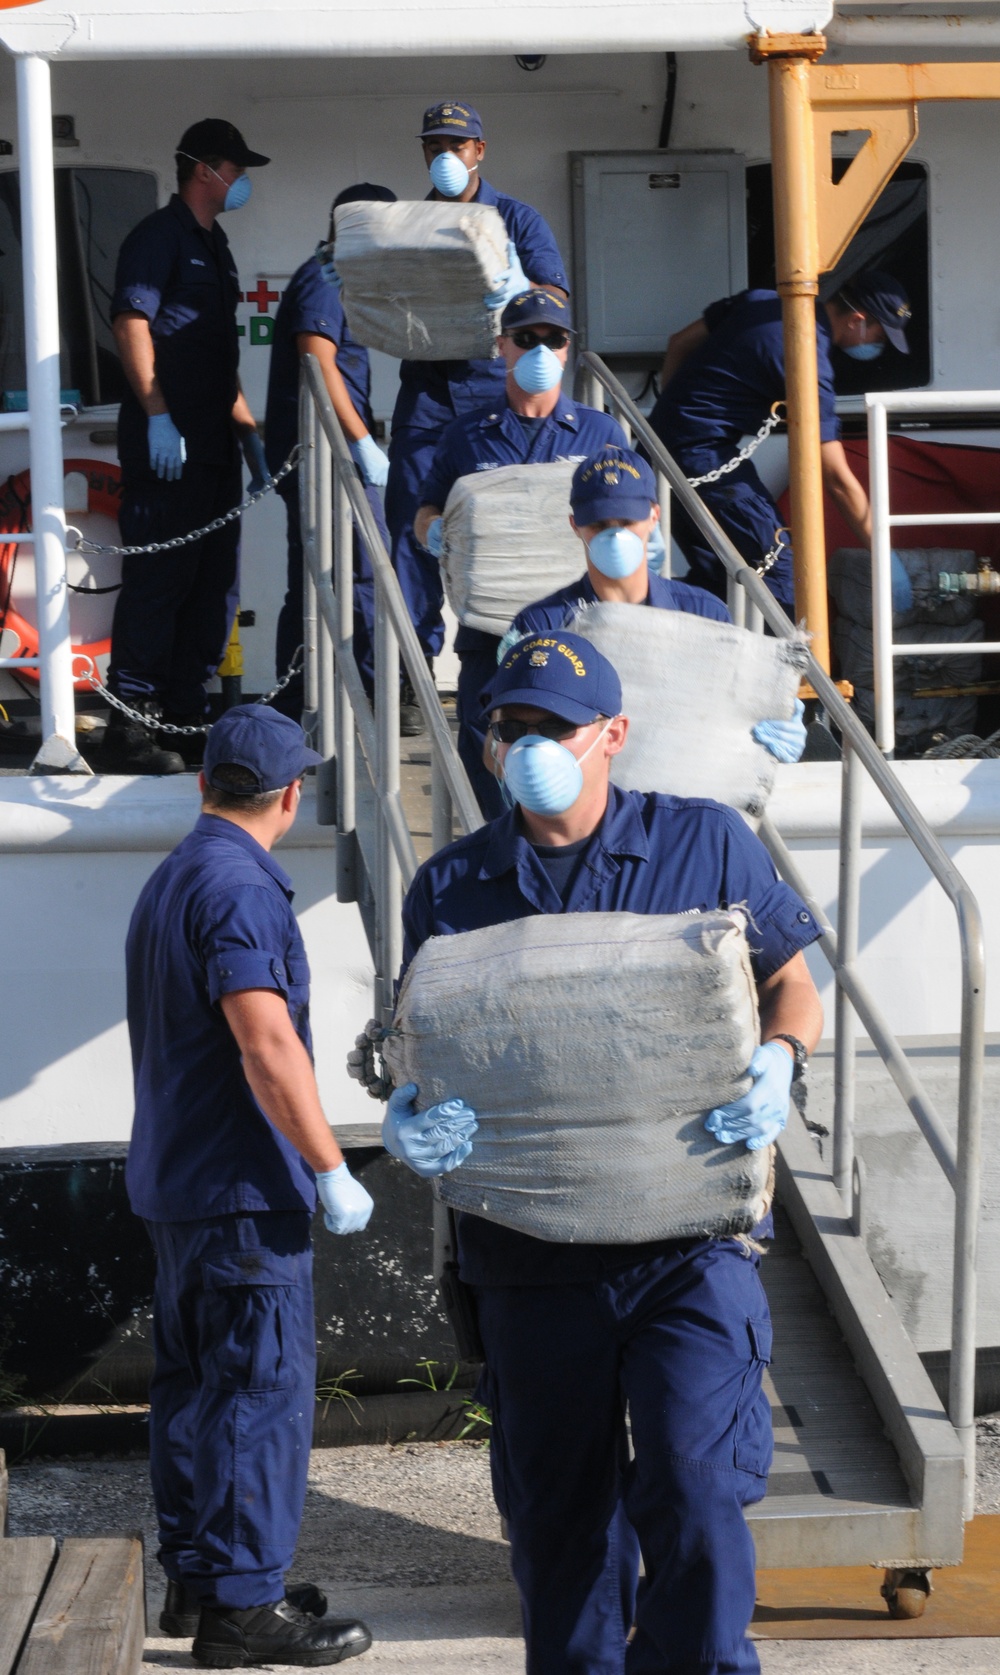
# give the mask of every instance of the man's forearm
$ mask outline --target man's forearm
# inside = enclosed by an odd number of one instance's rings
[[[308,353],[313,354],[318,361],[336,416],[348,441],[357,442],[369,434],[367,427],[355,407],[345,381],[337,363],[336,347],[331,340],[318,334],[300,333],[295,339],[300,357]]]
[[[762,1042],[772,1040],[780,1034],[791,1034],[801,1041],[811,1054],[820,1039],[823,1022],[822,1005],[801,951],[782,968],[758,986],[761,1038]]]
[[[243,1069],[252,1092],[271,1123],[290,1141],[317,1173],[336,1168],[343,1160],[343,1155],[329,1127],[321,1107],[313,1069],[303,1044],[296,1038],[290,1041],[268,1042],[243,1054]]]
[[[256,429],[256,422],[250,409],[244,394],[241,388],[234,404],[231,415],[233,423],[238,427],[244,429]]]
[[[168,413],[168,406],[157,378],[155,366],[155,348],[148,318],[136,312],[126,312],[114,316],[112,329],[122,366],[129,384],[148,417]]]
[[[871,537],[871,513],[867,495],[851,468],[842,444],[838,441],[821,444],[821,464],[824,487],[845,520],[860,540],[867,544]]]

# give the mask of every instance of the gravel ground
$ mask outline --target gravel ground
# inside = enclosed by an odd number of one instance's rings
[[[326,1589],[333,1614],[361,1616],[371,1624],[377,1640],[363,1667],[454,1675],[480,1670],[512,1675],[524,1670],[517,1605],[490,1488],[488,1452],[469,1442],[314,1450],[303,1524],[292,1580],[314,1580]],[[155,1523],[144,1460],[33,1463],[11,1469],[10,1534],[86,1535],[142,1528],[150,1557],[147,1572],[149,1620],[155,1631],[163,1590],[155,1553]],[[992,1675],[1000,1665],[997,1640],[969,1640],[913,1642],[769,1642],[760,1646],[764,1675]],[[979,1420],[978,1511],[1000,1513],[1000,1414]],[[153,1637],[147,1642],[146,1661],[163,1675],[180,1675],[194,1667],[186,1647]]]

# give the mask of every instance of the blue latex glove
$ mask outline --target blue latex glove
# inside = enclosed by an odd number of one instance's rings
[[[665,555],[665,545],[660,525],[658,521],[653,527],[647,539],[646,550],[647,567],[658,575],[661,571]]]
[[[799,760],[805,748],[807,737],[807,732],[802,720],[804,705],[800,699],[796,699],[793,717],[789,720],[776,719],[762,721],[752,728],[752,737],[762,745],[781,763],[793,763]]]
[[[503,661],[509,650],[525,636],[522,630],[512,626],[506,632],[501,639],[497,647],[496,660],[498,665]]]
[[[745,1139],[747,1149],[759,1150],[773,1143],[786,1126],[794,1061],[779,1042],[773,1041],[756,1048],[748,1069],[754,1080],[748,1092],[728,1105],[714,1109],[706,1119],[704,1126],[721,1144],[733,1144]]]
[[[349,450],[366,484],[375,487],[383,487],[387,484],[389,465],[388,458],[371,436],[367,435],[358,440],[349,444]]]
[[[341,287],[342,282],[333,262],[333,244],[329,241],[321,241],[317,244],[314,254],[319,262],[321,275],[326,282],[338,289]]]
[[[324,1210],[325,1227],[332,1233],[340,1235],[362,1231],[367,1225],[374,1207],[372,1198],[363,1186],[351,1174],[345,1161],[335,1169],[317,1174],[316,1183],[318,1194]]]
[[[185,441],[168,413],[149,416],[148,421],[148,444],[151,467],[159,478],[168,481],[175,481],[180,479],[186,458],[186,448]]]
[[[245,428],[240,435],[240,444],[247,467],[250,473],[248,492],[254,494],[259,492],[272,481],[266,459],[262,440],[256,429]]]
[[[382,1139],[387,1152],[408,1165],[421,1178],[432,1178],[451,1171],[462,1163],[472,1151],[472,1136],[478,1128],[474,1110],[458,1098],[446,1100],[418,1113],[414,1103],[419,1088],[412,1082],[392,1091],[382,1127]]]
[[[911,579],[898,552],[892,549],[891,556],[891,599],[893,613],[909,611],[913,606],[913,592]]]
[[[431,520],[424,543],[425,549],[431,553],[435,558],[440,558],[443,546],[443,518],[439,516]]]
[[[509,239],[507,248],[508,268],[495,279],[493,288],[485,295],[484,302],[486,307],[493,310],[505,308],[512,299],[530,289],[530,282],[525,274],[514,242]]]

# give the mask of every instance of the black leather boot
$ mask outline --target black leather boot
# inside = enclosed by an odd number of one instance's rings
[[[167,1638],[193,1639],[198,1630],[201,1607],[199,1599],[193,1590],[182,1582],[168,1578],[166,1596],[159,1618],[160,1633]],[[287,1588],[286,1598],[297,1610],[318,1619],[324,1617],[328,1606],[326,1596],[315,1584],[305,1583]]]
[[[106,772],[135,775],[165,775],[183,772],[185,768],[184,758],[176,751],[161,747],[156,729],[112,708],[101,751],[101,766]],[[161,719],[160,706],[154,698],[137,700],[130,707],[153,722]]]
[[[359,1620],[318,1620],[297,1610],[286,1598],[278,1603],[242,1609],[203,1606],[192,1652],[195,1662],[208,1668],[233,1668],[278,1665],[309,1667],[332,1665],[367,1651],[373,1639],[367,1626]]]

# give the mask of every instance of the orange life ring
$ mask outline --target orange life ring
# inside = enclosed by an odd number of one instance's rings
[[[100,513],[117,520],[122,493],[121,474],[117,464],[102,461],[72,458],[64,460],[64,474],[77,473],[85,476],[88,487],[87,512]],[[10,605],[9,594],[17,545],[16,541],[0,544],[0,632],[10,631],[20,642],[13,648],[5,647],[4,655],[13,658],[38,656],[38,629],[27,621]],[[0,537],[31,530],[30,471],[26,470],[7,480],[0,489]],[[99,641],[73,646],[74,686],[79,691],[91,691],[90,682],[85,678],[88,671],[99,674],[97,659],[110,656],[110,637]],[[26,667],[21,678],[37,681],[40,675],[37,667]]]

